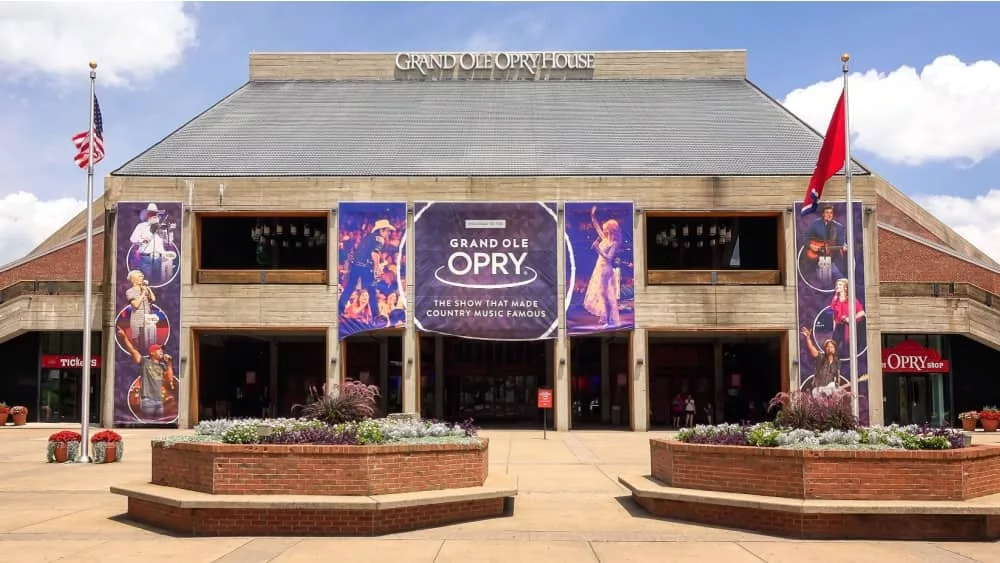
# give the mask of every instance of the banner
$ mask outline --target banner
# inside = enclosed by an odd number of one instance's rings
[[[816,213],[801,216],[801,201],[795,204],[796,225],[797,309],[799,328],[799,386],[804,390],[836,386],[850,391],[849,316],[851,312],[848,299],[847,266],[846,202],[821,202]],[[853,308],[856,316],[859,411],[860,423],[867,424],[869,420],[868,389],[868,369],[864,247],[863,206],[861,202],[853,202],[853,212],[856,302]]]
[[[381,329],[406,326],[406,237],[407,207],[405,202],[344,202],[339,205],[338,218],[339,245],[338,252],[339,299],[338,312],[338,339],[343,340],[351,335]]]
[[[556,204],[539,202],[509,203],[457,203],[417,202],[415,209],[415,324],[419,330],[469,338],[495,340],[532,340],[557,338],[558,321],[557,242],[558,220]]]
[[[177,425],[178,419],[180,325],[182,221],[182,204],[167,202],[119,202],[117,206],[115,239],[116,243],[115,299],[117,312],[115,341],[117,345],[114,361],[114,424],[119,425]]]
[[[566,325],[568,335],[581,335],[621,330],[632,330],[634,326],[633,202],[567,202],[565,206],[566,278]]]

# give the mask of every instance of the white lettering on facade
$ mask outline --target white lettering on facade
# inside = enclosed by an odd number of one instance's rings
[[[943,361],[932,361],[927,356],[913,355],[903,355],[896,353],[889,353],[885,359],[884,366],[892,370],[902,370],[920,372],[931,372],[945,369],[946,363]]]
[[[415,71],[424,76],[433,71],[460,69],[464,71],[497,69],[502,71],[515,70],[523,70],[532,75],[545,70],[593,70],[596,56],[591,53],[569,52],[509,52],[487,53],[468,52],[458,53],[414,53],[402,52],[395,55],[395,68],[401,71]]]

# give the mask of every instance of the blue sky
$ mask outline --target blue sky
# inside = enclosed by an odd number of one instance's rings
[[[968,68],[975,61],[1000,61],[994,22],[1000,20],[1000,3],[783,3],[764,4],[744,3],[504,3],[201,3],[182,6],[101,4],[0,4],[0,45],[1,101],[0,162],[5,176],[0,183],[0,264],[21,255],[75,209],[85,192],[85,174],[73,166],[70,135],[86,128],[86,60],[94,56],[102,62],[98,93],[104,113],[108,157],[96,170],[102,177],[246,81],[249,51],[541,50],[748,49],[750,79],[780,101],[796,89],[805,89],[790,107],[823,131],[836,97],[828,87],[811,85],[839,79],[839,53],[849,50],[855,71],[878,70],[852,88],[852,113],[859,137],[853,154],[983,247],[991,237],[990,222],[948,216],[953,204],[992,209],[995,225],[1000,219],[1000,114],[978,114],[1000,104],[1000,67]],[[943,55],[958,57],[959,65],[941,65],[934,78],[919,74]],[[889,80],[904,65],[916,68],[915,81]],[[900,136],[897,123],[923,127],[921,135]],[[921,95],[915,89],[932,78],[939,84]],[[13,28],[26,39],[2,39]],[[982,200],[934,199],[932,195]],[[1000,255],[1000,245],[986,250]],[[84,21],[73,13],[86,10]],[[22,211],[31,204],[31,217]]]

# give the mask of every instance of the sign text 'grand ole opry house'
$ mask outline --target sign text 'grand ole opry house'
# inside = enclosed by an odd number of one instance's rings
[[[288,415],[314,388],[352,378],[379,386],[383,411],[496,424],[542,426],[536,391],[552,388],[555,428],[618,427],[639,430],[676,424],[675,399],[694,399],[696,422],[758,420],[778,391],[828,384],[848,386],[846,216],[854,217],[860,416],[872,423],[955,423],[958,412],[1000,402],[1000,266],[860,163],[853,162],[854,204],[847,208],[843,175],[829,181],[816,214],[798,212],[823,139],[747,79],[745,51],[692,52],[384,53],[251,54],[248,82],[106,177],[96,216],[92,416],[104,425],[194,425],[199,419]],[[28,406],[30,421],[71,421],[79,419],[84,212],[22,259],[0,268],[0,401]],[[840,359],[840,377],[815,368],[827,353]]]

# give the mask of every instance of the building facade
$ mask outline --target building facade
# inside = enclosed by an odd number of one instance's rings
[[[554,427],[563,430],[594,425],[638,430],[675,425],[692,398],[697,422],[761,420],[773,394],[800,387],[857,385],[864,421],[954,423],[957,412],[1000,401],[983,368],[1000,350],[1000,266],[860,163],[853,162],[854,207],[846,207],[843,175],[832,179],[823,192],[828,208],[803,217],[799,208],[822,138],[748,80],[743,51],[691,52],[392,53],[251,54],[249,82],[106,177],[99,233],[101,365],[95,399],[104,425],[191,425],[204,418],[289,415],[314,390],[350,379],[379,386],[383,411],[511,425],[542,426],[538,390],[552,389]],[[34,366],[39,397],[48,374],[26,354],[42,331],[80,329],[79,270],[52,274],[82,242],[77,218],[24,259],[0,271],[0,345],[23,357],[17,399],[28,402]],[[856,247],[859,381],[849,380],[845,243],[847,213],[852,214]],[[835,369],[820,367],[829,346]]]

